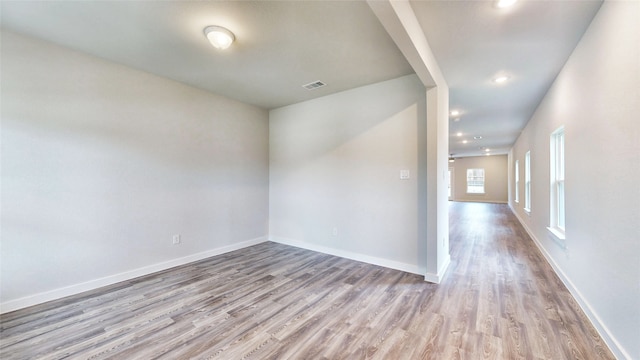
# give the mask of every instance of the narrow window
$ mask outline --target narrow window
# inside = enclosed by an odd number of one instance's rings
[[[484,186],[485,180],[484,169],[467,169],[467,193],[480,194],[484,194]]]
[[[564,137],[564,128],[561,127],[551,134],[550,145],[550,193],[550,227],[563,234],[565,229],[565,180]]]
[[[519,177],[519,160],[516,160],[515,163],[515,177],[514,175],[515,181],[515,202],[518,203],[519,203],[519,186],[520,182]]]
[[[530,155],[530,151],[527,151],[525,155],[525,182],[524,186],[525,188],[524,195],[525,199],[524,210],[530,213],[531,209],[531,178]]]

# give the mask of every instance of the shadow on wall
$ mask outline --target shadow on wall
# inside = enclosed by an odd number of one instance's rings
[[[426,187],[426,165],[418,162],[427,160],[418,153],[426,140],[426,101],[425,88],[415,75],[412,75],[362,87],[270,111],[270,234],[275,238],[290,239],[289,243],[305,243],[409,264],[414,270],[424,249],[419,249],[418,220],[419,194],[420,189]],[[398,179],[400,169],[410,170],[410,178],[406,181]],[[331,228],[339,228],[338,235],[331,235]]]
[[[424,101],[424,93],[413,98],[398,96],[387,96],[380,100],[379,91],[375,85],[371,85],[313,100],[307,102],[272,110],[270,119],[278,119],[280,113],[286,112],[289,119],[301,119],[287,124],[288,133],[272,132],[270,146],[272,150],[278,153],[278,160],[292,165],[301,163],[308,163],[310,159],[316,159],[337,150],[364,134],[374,131],[376,127],[382,126],[408,111],[414,113],[416,117],[426,119],[426,105]],[[298,151],[286,153],[280,149],[289,145],[288,137],[290,132],[295,132],[300,137],[300,141],[305,143],[305,147],[298,147]],[[417,133],[406,133],[407,138],[418,137]],[[317,109],[322,109],[321,113],[317,113]]]

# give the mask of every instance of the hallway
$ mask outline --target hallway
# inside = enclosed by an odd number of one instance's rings
[[[614,358],[572,296],[567,290],[506,204],[450,202],[450,238],[452,263],[443,285],[456,294],[451,298],[459,312],[459,321],[468,317],[468,325],[452,332],[461,332],[461,337],[476,337],[479,342],[478,333],[484,334],[501,343],[502,354],[497,358],[572,359]],[[471,344],[476,342],[466,339]]]

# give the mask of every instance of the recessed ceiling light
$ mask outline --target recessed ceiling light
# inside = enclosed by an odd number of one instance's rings
[[[459,110],[452,110],[450,113],[451,116],[458,116],[460,114]]]
[[[461,132],[457,132],[459,133],[455,133],[457,134],[455,135],[459,137],[463,135],[462,134]]]
[[[487,152],[491,151],[491,149],[489,148],[485,148],[484,151]]]
[[[467,144],[469,142],[467,140],[463,140],[462,142],[463,144]]]
[[[227,48],[232,44],[235,39],[234,34],[226,28],[219,26],[207,26],[204,30],[205,35],[209,41],[215,48],[223,50]]]
[[[510,77],[508,76],[506,76],[502,75],[504,76],[499,76],[493,79],[494,82],[497,83],[504,83],[510,79]]]
[[[513,5],[518,0],[498,0],[496,3],[496,7],[501,8],[505,8]]]
[[[473,138],[476,140],[478,140],[482,139],[482,136],[474,136]]]
[[[484,155],[489,156],[492,155],[488,153]]]

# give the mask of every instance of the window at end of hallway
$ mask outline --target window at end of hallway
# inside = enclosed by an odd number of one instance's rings
[[[524,209],[527,213],[531,213],[531,176],[530,155],[530,151],[527,151],[525,155],[525,168],[524,199]]]
[[[550,212],[549,231],[556,237],[561,240],[565,240],[565,173],[564,142],[565,144],[564,128],[560,127],[551,134],[550,141]]]
[[[472,194],[484,194],[485,190],[484,189],[485,178],[484,169],[478,168],[480,169],[467,169],[467,193]]]

